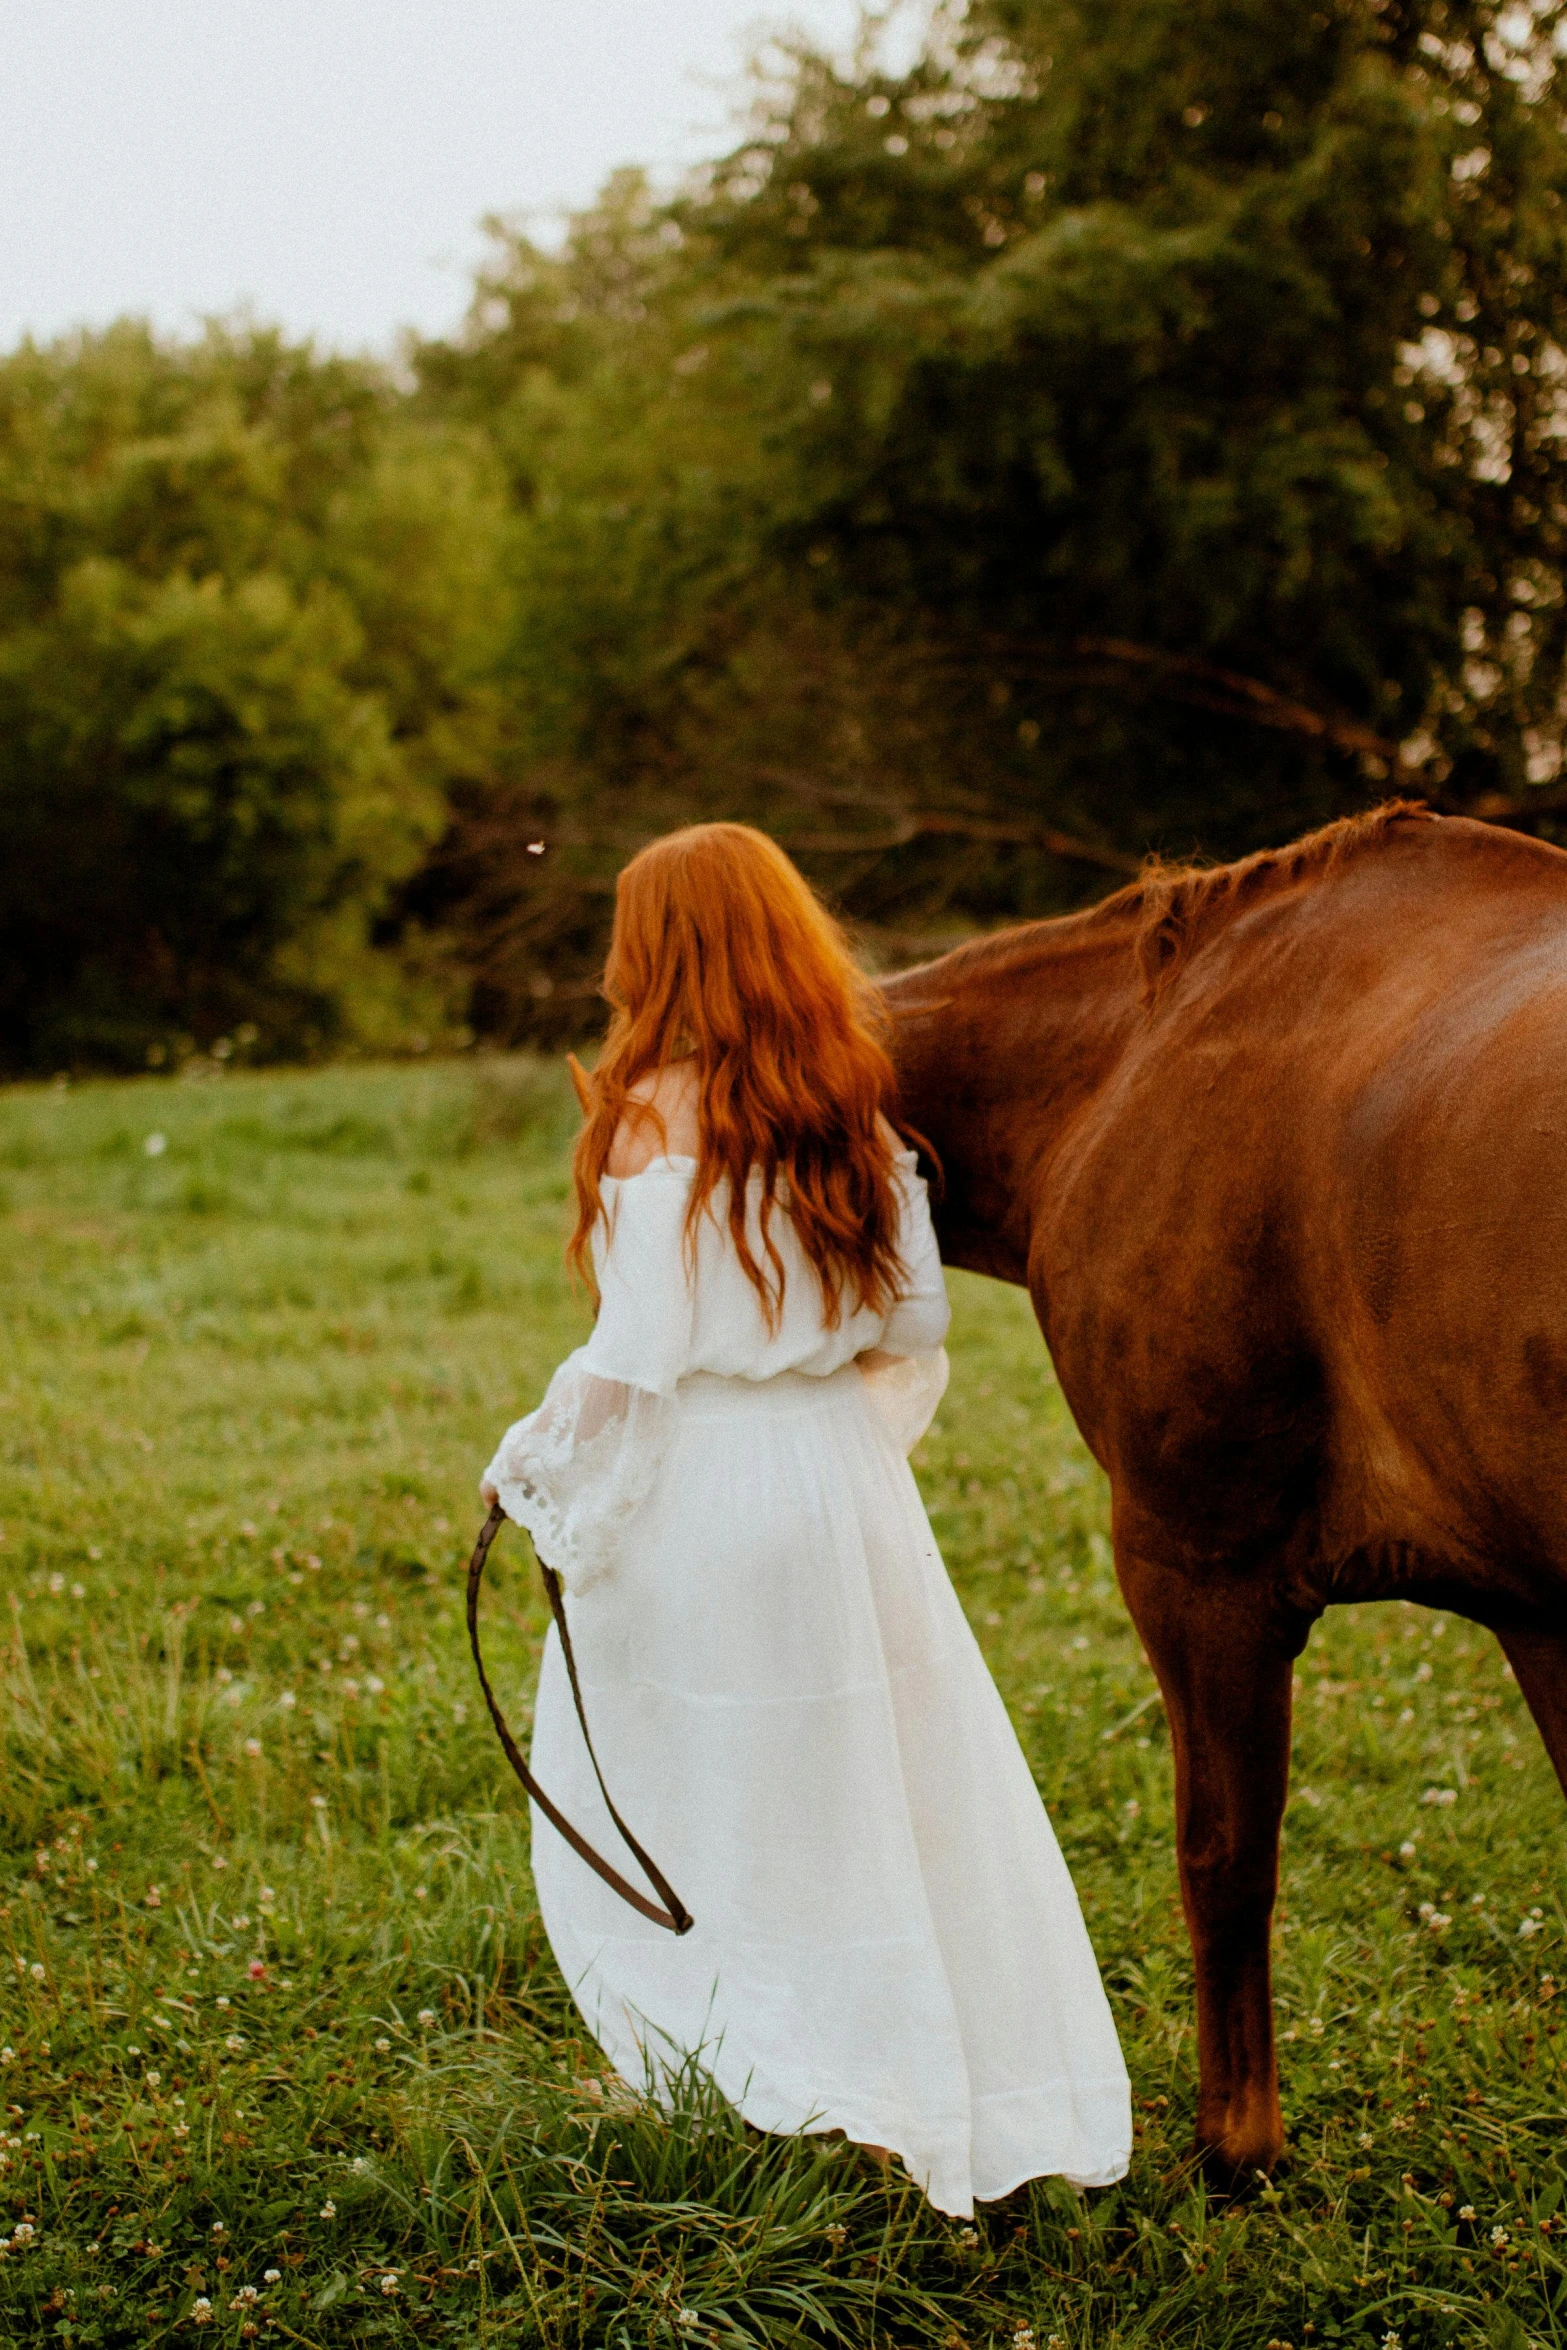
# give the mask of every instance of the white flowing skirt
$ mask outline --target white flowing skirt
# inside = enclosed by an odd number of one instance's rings
[[[589,1718],[611,1795],[696,1919],[681,1939],[639,1918],[590,1872],[535,1809],[532,1864],[548,1939],[591,2033],[626,2080],[657,2082],[692,2053],[749,2122],[769,2132],[828,2132],[891,2148],[937,2208],[956,2217],[1040,2174],[1098,2186],[1125,2174],[1132,2140],[1128,2078],[1074,1888],[1006,1713],[945,1572],[910,1469],[882,1429],[853,1365],[829,1378],[687,1379],[678,1390],[678,1423],[656,1486],[625,1539],[621,1569],[567,1604]],[[595,1787],[553,1627],[540,1673],[531,1761],[538,1778],[595,1846],[639,1884]]]

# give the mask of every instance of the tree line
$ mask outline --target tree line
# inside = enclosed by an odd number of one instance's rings
[[[697,816],[742,816],[780,837],[886,962],[920,954],[976,927],[1081,903],[1161,852],[1234,855],[1397,790],[1547,832],[1564,815],[1562,527],[1567,513],[1567,135],[1559,73],[1567,0],[1490,0],[977,0],[942,16],[909,71],[888,72],[869,38],[852,68],[793,47],[759,66],[747,134],[671,199],[624,171],[551,253],[498,220],[463,329],[383,364],[324,356],[266,329],[218,325],[181,342],[129,322],[0,359],[0,1063],[12,1070],[160,1065],[190,1053],[413,1049],[472,1036],[557,1042],[588,1024],[618,863],[651,833]]]

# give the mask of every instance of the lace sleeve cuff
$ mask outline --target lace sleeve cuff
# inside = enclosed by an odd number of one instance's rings
[[[583,1592],[615,1570],[625,1529],[651,1491],[664,1457],[676,1407],[672,1399],[626,1383],[605,1379],[587,1368],[584,1348],[559,1368],[539,1409],[507,1428],[486,1473],[508,1517],[528,1530],[540,1555],[573,1594]]]
[[[944,1346],[872,1362],[862,1358],[859,1366],[874,1410],[901,1452],[908,1454],[926,1432],[945,1393],[951,1369]]]

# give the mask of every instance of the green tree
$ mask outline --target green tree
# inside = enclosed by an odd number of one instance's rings
[[[665,213],[623,181],[556,260],[505,248],[459,348],[426,357],[426,379],[500,434],[520,507],[518,636],[508,666],[522,727],[504,796],[473,815],[488,913],[471,935],[510,944],[512,1017],[526,1025],[525,988],[587,967],[615,857],[673,813],[736,812],[771,825],[896,951],[941,928],[1069,903],[1154,848],[1235,853],[1396,789],[1548,825],[1561,770],[1564,212],[1567,181],[1556,0],[1332,0],[1297,11],[1237,0],[970,0],[905,74],[793,52],[759,89],[753,133]],[[532,871],[504,845],[533,829],[559,847]]]
[[[484,441],[418,418],[377,369],[318,357],[270,334],[212,331],[195,346],[168,345],[129,325],[40,351],[27,345],[0,366],[0,795],[9,854],[0,873],[0,1057],[14,1069],[102,1059],[129,1063],[249,1022],[272,1052],[360,1040],[382,1044],[443,1016],[441,985],[385,928],[394,893],[445,825],[447,776],[484,766],[500,724],[492,675],[506,637],[508,508],[498,462]]]

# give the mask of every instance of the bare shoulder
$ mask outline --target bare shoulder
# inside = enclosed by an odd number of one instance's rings
[[[697,1071],[692,1061],[670,1063],[642,1078],[630,1089],[628,1110],[612,1141],[606,1171],[612,1178],[625,1179],[641,1172],[654,1159],[663,1155],[696,1157],[699,1144]]]

